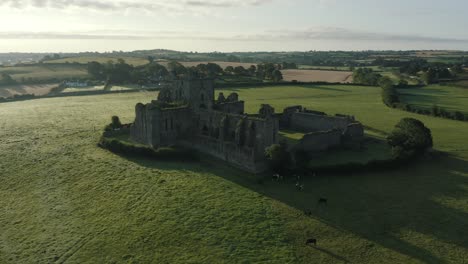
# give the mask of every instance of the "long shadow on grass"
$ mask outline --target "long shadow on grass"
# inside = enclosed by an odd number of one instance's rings
[[[201,163],[179,163],[157,162],[145,159],[128,159],[142,166],[164,170],[185,170],[206,173],[223,178],[261,194],[289,205],[301,211],[312,211],[312,217],[338,229],[345,230],[382,246],[427,263],[444,263],[444,261],[431,253],[437,245],[429,243],[422,245],[400,239],[402,233],[416,233],[468,249],[468,229],[466,224],[468,213],[452,207],[453,201],[464,201],[467,192],[463,188],[468,185],[468,177],[461,174],[467,172],[468,162],[453,156],[445,156],[436,160],[419,162],[407,168],[381,173],[367,173],[342,175],[332,174],[306,178],[300,181],[305,187],[304,191],[296,191],[294,179],[286,179],[281,182],[274,181],[266,175],[258,176],[250,175],[229,166],[223,162],[204,158]],[[317,202],[320,196],[328,199],[328,206],[318,206]],[[347,262],[344,257],[336,255],[328,249],[321,248],[338,260]]]
[[[332,87],[332,85],[325,85],[327,86],[315,84],[299,85],[288,85],[287,83],[283,85],[285,86],[274,85],[268,86],[260,86],[242,87],[224,88],[220,88],[217,90],[227,90],[235,92],[239,92],[239,91],[255,89],[264,88],[273,88],[277,87],[279,88],[283,88],[286,86],[288,86],[296,88],[303,88],[321,90],[327,91],[346,92],[352,92],[351,90],[336,88]],[[338,86],[341,84],[337,84],[334,86]]]

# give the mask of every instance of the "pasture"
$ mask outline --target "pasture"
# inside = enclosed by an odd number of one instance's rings
[[[14,85],[0,86],[0,97],[11,97],[17,94],[33,94],[37,96],[45,95],[49,93],[51,90],[59,85],[60,84],[56,83],[54,84],[47,84],[25,85]]]
[[[0,73],[6,73],[10,75],[14,79],[17,81],[29,80],[38,81],[54,79],[63,80],[71,78],[84,78],[88,77],[87,70],[85,66],[77,65],[69,65],[65,64],[61,65],[33,64],[35,65],[19,66],[14,66],[0,67]]]
[[[422,109],[429,110],[435,105],[451,112],[459,111],[468,115],[468,89],[456,86],[444,85],[430,85],[425,87],[399,89],[400,98],[403,102]]]
[[[222,90],[225,94],[235,90],[245,102],[248,113],[255,113],[263,103],[271,103],[278,111],[288,105],[302,104],[308,108],[331,113],[353,114],[381,138],[403,117],[417,117],[432,129],[436,149],[449,153],[436,160],[422,161],[402,169],[380,173],[322,175],[302,180],[304,191],[296,191],[294,180],[274,181],[268,177],[260,181],[259,176],[250,175],[209,159],[199,163],[160,162],[119,156],[95,147],[102,129],[112,115],[119,115],[124,123],[133,121],[135,103],[148,102],[157,95],[153,92],[45,99],[0,104],[0,233],[0,263],[151,263],[421,263],[462,263],[468,259],[468,147],[466,135],[468,123],[417,115],[383,106],[379,87],[309,85]],[[305,241],[312,238],[317,239],[317,247],[307,246]],[[328,198],[328,205],[317,205],[319,197]],[[304,215],[303,210],[311,210],[311,216]]]
[[[121,58],[125,60],[125,62],[134,66],[139,66],[144,65],[148,63],[148,60],[144,58],[136,57],[118,57],[96,56],[78,56],[80,57],[75,57],[63,58],[55,60],[51,60],[44,62],[47,64],[60,64],[73,63],[86,64],[93,61],[96,61],[100,63],[106,63],[110,61],[116,63],[119,58]]]
[[[338,71],[316,70],[282,70],[283,77],[285,81],[291,81],[295,80],[301,82],[320,82],[341,83],[352,83],[352,72],[346,71]]]

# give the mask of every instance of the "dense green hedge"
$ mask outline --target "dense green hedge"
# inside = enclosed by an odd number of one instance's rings
[[[106,149],[117,154],[121,154],[125,155],[134,156],[150,157],[157,160],[166,161],[193,161],[198,160],[198,156],[196,152],[192,150],[181,148],[160,148],[156,150],[152,148],[146,146],[142,146],[130,144],[114,138],[102,136],[98,144],[99,147]]]
[[[414,113],[450,119],[462,121],[468,121],[468,116],[459,111],[451,112],[444,109],[436,105],[431,108],[431,110],[427,110],[405,103],[400,100],[400,96],[398,92],[397,88],[405,88],[391,85],[381,85],[382,91],[382,99],[385,105],[389,106],[389,107],[398,109]]]

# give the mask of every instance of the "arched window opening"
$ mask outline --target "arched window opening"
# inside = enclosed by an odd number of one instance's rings
[[[207,126],[205,124],[202,129],[202,134],[206,136],[209,136],[209,130]]]

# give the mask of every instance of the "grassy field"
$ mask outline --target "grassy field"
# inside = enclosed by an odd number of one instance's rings
[[[48,61],[45,63],[76,63],[87,64],[88,62],[95,61],[102,63],[106,63],[109,61],[117,62],[119,58],[113,57],[108,57],[102,56],[90,57],[82,56],[80,57],[74,57]],[[250,67],[252,65],[256,65],[256,63],[245,63],[231,62],[215,61],[211,62],[220,65],[223,69],[230,65],[234,67],[238,66],[242,66],[246,68]],[[144,65],[148,63],[148,60],[144,58],[134,57],[122,57],[127,63],[136,66]],[[180,63],[187,67],[190,67],[208,63],[208,61],[195,61],[185,62],[181,61]],[[167,60],[158,60],[157,62],[163,66],[167,66],[168,62]]]
[[[207,160],[203,163],[167,163],[118,156],[96,147],[103,126],[109,122],[112,115],[119,115],[124,123],[133,121],[135,103],[147,102],[156,97],[156,93],[138,93],[46,99],[0,104],[0,263],[319,263],[466,263],[468,259],[468,147],[466,135],[468,123],[417,115],[389,108],[381,104],[380,88],[349,86],[285,86],[281,87],[224,90],[225,94],[235,90],[246,103],[247,112],[257,112],[261,104],[271,103],[278,111],[288,105],[302,104],[308,108],[327,112],[351,114],[375,131],[388,131],[403,117],[417,117],[432,129],[436,148],[450,154],[437,160],[424,161],[402,169],[376,174],[320,175],[303,181],[305,191],[297,192],[294,181],[275,182],[268,179],[260,184],[257,177],[225,166],[221,162]],[[304,241],[312,237],[319,239],[317,248],[305,246]],[[318,197],[328,198],[328,206],[317,206]],[[302,210],[312,210],[312,217],[305,216]]]
[[[73,57],[47,61],[44,63],[74,63],[87,64],[88,62],[95,61],[102,63],[106,63],[110,61],[117,62],[118,58],[114,57],[96,56],[91,56],[89,57],[85,56],[82,56],[78,57]],[[125,62],[132,65],[137,66],[143,65],[148,63],[148,60],[144,58],[132,57],[123,57],[121,58],[125,60]]]
[[[30,78],[36,81],[39,80],[59,79],[61,80],[69,78],[86,78],[88,75],[86,67],[78,65],[46,65],[48,64],[39,65],[35,64],[37,65],[25,66],[0,67],[0,73],[6,73],[11,75],[14,80],[21,81],[24,79],[28,80]]]
[[[420,108],[430,110],[433,105],[437,105],[451,112],[458,111],[468,114],[468,89],[454,86],[430,85],[431,86],[420,87],[422,88],[401,89],[399,90],[400,96],[403,102],[416,106]]]
[[[11,97],[17,94],[34,94],[37,96],[44,95],[48,94],[51,90],[59,85],[60,84],[56,83],[54,84],[48,84],[26,85],[14,85],[0,86],[0,97]]]
[[[101,86],[97,86],[81,87],[73,87],[65,88],[62,92],[62,93],[79,92],[86,92],[95,91],[99,91],[104,89],[104,87],[102,84]]]
[[[282,70],[283,77],[285,81],[291,81],[295,80],[301,82],[321,82],[342,83],[351,83],[353,78],[352,77],[352,72],[340,71],[315,70]]]

